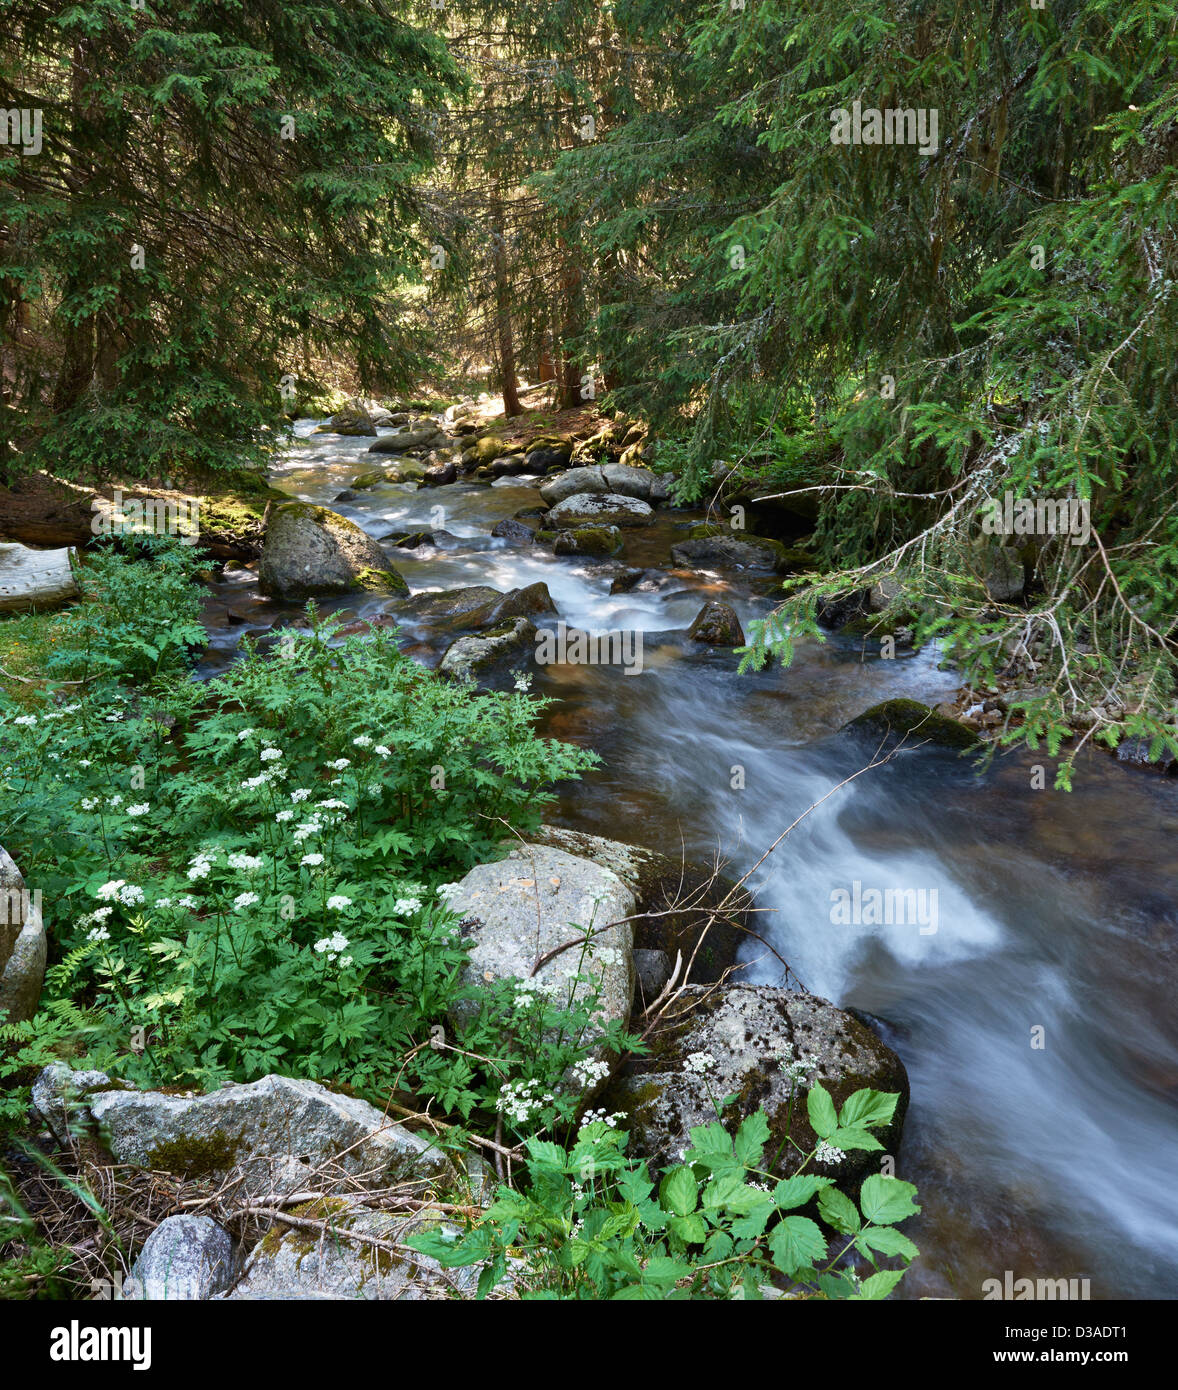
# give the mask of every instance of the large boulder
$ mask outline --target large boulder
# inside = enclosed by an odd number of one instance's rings
[[[780,1177],[790,1176],[818,1141],[808,1119],[806,1095],[820,1081],[838,1108],[856,1091],[864,1088],[900,1094],[894,1121],[877,1135],[886,1152],[896,1153],[909,1093],[908,1077],[900,1058],[864,1023],[825,1000],[804,993],[763,986],[733,985],[720,987],[688,986],[678,1001],[691,1009],[651,1039],[651,1054],[630,1059],[604,1099],[610,1109],[626,1112],[631,1152],[662,1163],[673,1162],[691,1142],[691,1129],[717,1120],[715,1098],[733,1095],[738,1098],[722,1118],[730,1124],[762,1107],[771,1129],[765,1155],[769,1171]],[[850,1183],[878,1169],[879,1152],[850,1150],[842,1160],[808,1164],[807,1171]]]
[[[376,436],[377,432],[376,422],[366,403],[358,399],[353,399],[348,401],[333,415],[328,423],[317,427],[314,433],[332,433],[350,436]]]
[[[656,477],[649,469],[624,466],[619,464],[607,464],[603,466],[585,466],[573,468],[548,478],[540,487],[541,498],[551,507],[579,494],[600,495],[608,494],[628,496],[649,502]]]
[[[184,1214],[167,1217],[148,1237],[123,1286],[123,1299],[137,1301],[203,1301],[214,1297],[229,1288],[233,1280],[236,1265],[234,1242],[226,1230],[206,1215]]]
[[[426,425],[415,428],[402,430],[377,438],[369,448],[368,452],[387,453],[401,453],[409,450],[440,446],[446,443],[446,436],[433,425]]]
[[[279,1185],[298,1185],[316,1177],[316,1170],[348,1174],[381,1186],[414,1180],[427,1183],[454,1179],[452,1164],[431,1140],[394,1123],[368,1103],[313,1082],[270,1075],[252,1083],[227,1086],[210,1094],[190,1096],[117,1089],[90,1089],[83,1100],[102,1143],[119,1163],[189,1176],[236,1174],[250,1192],[267,1192]],[[69,1088],[56,1076],[41,1089],[50,1110],[45,1119],[53,1124],[55,1098]],[[42,1108],[35,1089],[33,1103]]]
[[[0,1024],[23,1022],[32,1018],[39,1004],[47,957],[46,935],[40,909],[40,895],[28,892],[23,878],[11,857],[0,846]]]
[[[691,982],[713,983],[735,968],[741,945],[748,942],[753,902],[750,894],[721,872],[720,865],[667,855],[647,848],[560,827],[542,826],[533,838],[536,843],[557,848],[609,870],[622,880],[634,895],[640,912],[634,924],[635,948],[664,953],[672,963],[678,954],[683,960],[680,983],[689,965]]]
[[[394,1300],[417,1301],[455,1296],[474,1297],[480,1270],[477,1266],[445,1270],[433,1260],[406,1247],[406,1237],[438,1227],[457,1238],[461,1231],[435,1206],[409,1213],[368,1208],[350,1197],[319,1198],[291,1209],[291,1221],[278,1221],[249,1254],[241,1281],[225,1297],[229,1300]]]
[[[389,593],[408,593],[408,586],[398,571],[391,565],[376,540],[351,521],[330,510],[300,502],[288,502],[273,508],[268,515],[259,570],[259,584],[264,594],[281,599],[299,601],[312,597],[361,590]]]
[[[535,988],[563,1001],[569,997],[568,970],[578,971],[582,977],[573,984],[572,998],[583,999],[593,991],[598,993],[597,1013],[603,1022],[629,1020],[635,988],[633,917],[637,909],[634,893],[612,870],[552,846],[531,844],[512,850],[503,861],[475,866],[447,895],[451,909],[468,920],[464,932],[473,941],[464,978],[472,985],[510,977],[535,980]],[[473,1002],[465,999],[454,1008],[455,1021],[458,1026],[475,1011]],[[533,974],[533,966],[545,954],[571,942],[570,948],[552,957]],[[586,1098],[600,1088],[600,1082],[576,1083]],[[610,1061],[603,1046],[593,1051],[594,1061]],[[577,943],[588,932],[591,938],[587,947]]]
[[[677,566],[685,568],[709,568],[775,571],[785,563],[786,550],[782,543],[772,539],[741,533],[724,532],[690,539],[672,546],[671,561]]]
[[[512,684],[516,673],[532,663],[537,629],[527,616],[519,616],[507,620],[488,630],[460,638],[447,649],[438,667],[439,674],[461,682],[471,682],[488,689],[506,689]]]
[[[652,524],[653,512],[649,504],[639,499],[612,493],[595,494],[579,493],[566,498],[553,507],[544,519],[544,528],[554,530],[576,529],[585,526],[602,526],[639,527]]]

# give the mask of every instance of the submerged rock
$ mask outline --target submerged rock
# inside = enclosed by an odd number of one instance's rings
[[[841,732],[860,732],[875,737],[898,741],[906,736],[910,747],[927,742],[941,746],[964,749],[976,746],[980,742],[977,733],[961,722],[937,713],[927,706],[914,700],[898,698],[885,701],[872,707],[844,726]]]
[[[785,547],[778,541],[763,537],[727,532],[687,540],[672,547],[671,558],[674,565],[686,568],[709,567],[773,571],[781,567],[785,558]]]
[[[572,530],[558,531],[552,544],[556,555],[579,555],[591,557],[609,557],[615,554],[622,548],[623,542],[619,527],[611,526],[580,527]]]
[[[768,1170],[783,1178],[798,1169],[802,1157],[786,1136],[808,1153],[818,1142],[807,1115],[806,1095],[820,1081],[839,1108],[855,1090],[869,1089],[900,1094],[895,1118],[887,1128],[876,1132],[886,1152],[896,1153],[909,1094],[908,1076],[899,1057],[865,1024],[825,1000],[800,992],[750,984],[714,987],[688,986],[680,998],[693,1006],[687,1016],[653,1037],[650,1056],[630,1058],[604,1099],[608,1108],[626,1112],[631,1152],[661,1163],[675,1162],[691,1141],[690,1129],[716,1121],[715,1097],[735,1095],[738,1099],[722,1118],[731,1125],[762,1107],[772,1131],[765,1150]],[[878,1168],[879,1152],[852,1150],[839,1162],[809,1164],[806,1171],[851,1182]]]
[[[352,522],[330,510],[300,502],[289,502],[273,508],[268,515],[258,573],[261,592],[273,597],[297,601],[318,595],[364,590],[389,593],[408,593],[408,586],[398,571],[391,565],[376,540]]]

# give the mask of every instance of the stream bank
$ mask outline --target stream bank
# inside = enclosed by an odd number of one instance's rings
[[[1172,885],[1178,870],[1178,787],[1129,773],[1104,756],[1086,757],[1071,795],[1040,786],[1032,753],[1002,754],[982,775],[954,752],[924,747],[856,779],[809,815],[754,877],[773,943],[809,991],[874,1018],[907,1067],[913,1091],[897,1173],[919,1185],[924,1211],[911,1230],[923,1256],[904,1282],[904,1296],[981,1297],[982,1281],[1005,1273],[1091,1278],[1094,1297],[1159,1297],[1178,1289],[1178,1197],[1170,1171],[1178,1133],[1178,1044],[1171,1006],[1178,970]],[[955,680],[926,652],[882,660],[851,634],[801,645],[792,667],[738,676],[732,652],[689,642],[685,632],[705,602],[721,598],[745,625],[771,608],[777,576],[746,571],[677,571],[669,551],[702,517],[660,506],[649,526],[625,531],[620,555],[602,561],[492,536],[497,525],[542,505],[535,478],[517,475],[431,488],[391,483],[334,501],[369,460],[367,440],[316,435],[308,420],[296,426],[302,441],[274,468],[272,483],[292,498],[336,509],[374,536],[444,531],[432,544],[384,548],[415,594],[484,584],[502,592],[543,582],[568,626],[642,633],[642,671],[564,662],[532,668],[534,692],[557,697],[542,732],[596,749],[604,766],[564,792],[553,819],[565,827],[705,860],[720,851],[733,878],[746,871],[790,822],[871,760],[873,746],[839,730],[879,700],[909,696],[933,707],[955,696]],[[209,673],[231,662],[243,634],[271,643],[301,610],[260,595],[252,567],[228,565],[206,604]],[[854,886],[937,891],[938,928],[832,921],[832,895]],[[404,624],[405,642],[423,664],[437,665],[454,634],[419,618]],[[395,601],[365,594],[326,599],[321,606],[364,621],[395,613]],[[778,962],[749,947],[749,979],[781,984]],[[637,569],[644,576],[630,591],[615,590],[616,579]]]

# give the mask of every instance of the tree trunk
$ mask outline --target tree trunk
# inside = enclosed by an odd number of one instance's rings
[[[493,248],[496,312],[496,332],[504,412],[507,417],[522,414],[522,408],[519,400],[511,310],[511,302],[504,217],[500,202],[496,210],[493,231]]]

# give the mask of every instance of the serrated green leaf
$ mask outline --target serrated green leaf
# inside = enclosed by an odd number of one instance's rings
[[[820,1083],[816,1083],[807,1095],[807,1110],[811,1126],[819,1138],[828,1138],[837,1127],[837,1113],[831,1096]]]
[[[878,1225],[889,1225],[918,1213],[920,1208],[915,1201],[917,1190],[913,1185],[894,1178],[876,1174],[864,1180],[860,1193],[860,1206],[866,1219]]]

